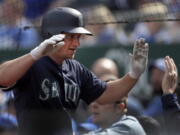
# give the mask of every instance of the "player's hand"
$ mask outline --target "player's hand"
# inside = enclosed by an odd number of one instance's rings
[[[149,47],[148,42],[147,44],[143,38],[141,38],[139,39],[135,42],[133,50],[133,54],[130,54],[130,60],[131,64],[129,65],[131,65],[129,74],[130,76],[131,77],[135,79],[138,79],[140,76],[145,70],[147,66],[148,60],[148,55]]]
[[[48,55],[50,53],[54,50],[55,50],[60,47],[64,45],[64,39],[65,35],[63,34],[57,34],[59,35],[55,35],[50,38],[45,40],[38,46],[32,50],[31,51],[30,53],[33,58],[34,59],[36,60],[43,56]]]
[[[166,67],[165,72],[162,83],[163,94],[172,94],[174,93],[177,86],[177,69],[173,59],[168,56],[166,56],[164,62],[165,60],[165,65]]]

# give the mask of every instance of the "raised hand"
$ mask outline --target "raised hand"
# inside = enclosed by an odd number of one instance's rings
[[[129,74],[131,77],[136,79],[140,77],[140,76],[145,70],[147,66],[148,60],[148,55],[149,47],[148,43],[145,42],[145,39],[141,38],[139,39],[135,42],[133,50],[133,54],[130,54],[131,59],[130,63],[131,61],[131,65]]]
[[[43,56],[47,55],[54,50],[64,45],[64,39],[65,35],[63,34],[57,34],[59,35],[55,35],[50,38],[45,40],[38,46],[32,50],[31,51],[30,53],[33,58],[34,59],[36,59],[34,60],[38,59]]]
[[[166,68],[165,70],[165,74],[163,78],[162,85],[163,93],[166,94],[172,94],[174,93],[177,86],[177,75],[178,77],[177,73],[177,69],[173,59],[168,56],[166,56],[164,60],[165,60],[165,64]]]

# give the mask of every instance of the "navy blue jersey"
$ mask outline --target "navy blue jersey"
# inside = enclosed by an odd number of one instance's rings
[[[67,134],[67,129],[71,129],[71,121],[67,112],[75,110],[80,99],[84,100],[88,104],[97,98],[102,94],[106,87],[106,83],[98,79],[85,67],[75,60],[70,59],[64,61],[62,65],[57,64],[47,56],[45,56],[33,64],[26,74],[18,81],[14,89],[15,103],[19,125],[21,130],[24,130],[24,132],[31,132],[28,130],[35,130],[40,133],[48,133],[52,135],[58,132],[64,132]]]
[[[178,98],[176,94],[164,94],[161,98],[162,103],[163,107],[163,114],[165,125],[164,123],[163,127],[168,135],[179,135],[180,133],[180,127],[179,129],[180,121],[180,104],[178,102]]]

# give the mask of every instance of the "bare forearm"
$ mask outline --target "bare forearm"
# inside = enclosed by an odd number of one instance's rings
[[[0,65],[0,85],[3,86],[10,86],[16,83],[17,80],[21,78],[30,67],[31,67],[35,60],[34,60],[30,54],[26,54],[26,55],[20,57],[13,60],[8,61]]]
[[[136,84],[137,80],[138,79],[134,79],[129,76],[129,74],[126,74],[123,78],[119,79],[118,80],[109,82],[105,91],[97,100],[97,102],[101,103],[102,104],[111,103],[121,99],[123,97],[127,95],[128,93],[133,87]]]

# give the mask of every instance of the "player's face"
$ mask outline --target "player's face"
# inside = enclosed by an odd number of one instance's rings
[[[114,105],[115,104],[109,104],[101,105],[96,102],[92,102],[94,103],[91,103],[90,108],[90,112],[91,110],[93,122],[97,124],[98,125],[102,126],[103,125],[110,124],[112,120],[112,118],[113,120],[116,114],[116,111]]]
[[[80,46],[80,42],[79,42],[81,34],[65,34],[65,36],[64,43],[65,43],[63,47],[61,49],[61,54],[63,54],[63,57],[66,58],[74,58],[74,56],[78,47]]]

